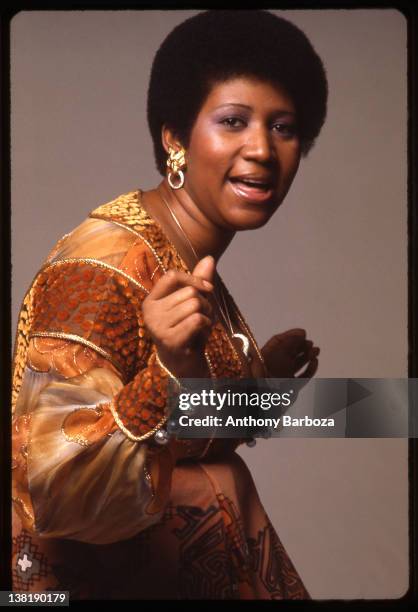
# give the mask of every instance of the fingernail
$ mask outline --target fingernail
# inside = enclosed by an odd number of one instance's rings
[[[213,284],[208,281],[204,280],[203,281],[203,285],[207,288],[211,289],[213,288]]]

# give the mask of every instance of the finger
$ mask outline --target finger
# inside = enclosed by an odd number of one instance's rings
[[[298,336],[306,338],[306,330],[302,328],[293,328],[283,332],[284,337],[285,336],[289,335],[294,336]]]
[[[307,356],[305,355],[298,357],[295,362],[294,369],[295,373],[297,372],[308,363],[309,360]]]
[[[172,293],[164,298],[161,299],[161,302],[166,310],[173,308],[189,299],[194,298],[201,298],[209,304],[209,300],[206,299],[202,293],[195,287],[191,286],[187,286],[177,290]]]
[[[318,368],[318,359],[314,357],[309,363],[306,369],[300,374],[295,378],[309,378],[313,377],[316,372]]]
[[[178,304],[167,312],[167,322],[169,327],[174,327],[179,323],[194,313],[201,313],[205,315],[210,319],[211,319],[212,308],[207,300],[202,297],[193,297],[179,304]]]
[[[206,331],[212,324],[211,320],[206,316],[201,313],[194,313],[172,328],[172,333],[175,337],[178,345],[184,345],[190,343],[198,334]]]
[[[213,286],[204,279],[195,276],[181,271],[170,270],[163,276],[159,279],[148,296],[155,300],[165,297],[182,287],[189,286],[194,287],[200,291],[207,292],[212,290]]]
[[[215,259],[210,254],[202,259],[198,262],[193,270],[193,275],[198,277],[204,279],[212,284],[213,284],[216,265]]]
[[[301,329],[295,329],[293,330],[289,330],[280,334],[275,335],[268,341],[267,345],[271,346],[280,344],[288,349],[293,352],[299,352],[303,348],[306,338],[306,331]]]
[[[311,341],[304,341],[304,342],[301,346],[295,347],[293,349],[293,356],[298,359],[303,359],[307,360],[313,347],[313,342]]]
[[[320,349],[316,347],[311,346],[306,352],[304,352],[296,358],[295,363],[295,371],[299,371],[307,362],[313,359],[319,355]]]
[[[280,334],[278,334],[275,336],[283,340],[298,340],[302,341],[306,339],[306,330],[301,328],[295,328],[288,330]]]
[[[304,377],[309,378],[313,377],[316,373],[318,369],[318,365],[319,363],[317,358],[315,358],[310,361],[303,375]]]

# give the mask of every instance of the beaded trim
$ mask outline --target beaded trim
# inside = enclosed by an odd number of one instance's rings
[[[162,362],[159,356],[157,350],[155,353],[155,359],[160,368],[173,380],[175,381],[178,387],[181,387],[179,380],[174,375]]]
[[[92,443],[85,439],[83,435],[84,433],[90,426],[84,427],[80,432],[75,435],[71,435],[66,433],[63,424],[61,428],[61,432],[65,439],[69,442],[76,443],[84,447],[89,447]],[[95,412],[98,417],[102,416],[103,412],[101,405],[99,405],[93,408],[89,407],[82,407],[78,408],[68,415],[69,416],[76,412],[88,410],[89,411]]]
[[[68,333],[62,332],[40,332],[30,332],[29,339],[36,337],[53,338],[71,341],[77,343],[82,344],[95,351],[103,357],[112,363],[123,376],[126,374],[121,370],[121,368],[108,352],[103,349],[97,345],[86,339],[82,337],[75,334]]]
[[[176,378],[172,372],[163,364],[159,356],[157,350],[155,353],[155,358],[158,364],[166,373],[170,378],[174,380],[179,387],[181,387],[180,381]],[[214,379],[216,378],[212,363],[208,354],[206,350],[204,353],[208,366],[209,371],[212,378]]]
[[[132,277],[126,273],[116,267],[112,265],[93,258],[68,258],[59,260],[47,264],[41,268],[40,272],[44,272],[50,268],[61,265],[64,265],[70,263],[82,263],[110,270],[120,275],[140,289],[149,295],[149,291],[140,283]]]
[[[144,441],[153,436],[156,432],[160,430],[167,421],[169,417],[163,417],[159,423],[151,430],[145,434],[140,436],[136,436],[129,431],[123,423],[116,410],[112,401],[109,405],[109,408],[114,418],[116,423],[120,429],[131,441],[138,442]]]

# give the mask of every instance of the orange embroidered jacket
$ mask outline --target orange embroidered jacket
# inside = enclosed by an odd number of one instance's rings
[[[165,422],[168,377],[156,360],[155,348],[143,323],[141,304],[155,282],[170,268],[188,270],[158,225],[141,206],[141,191],[136,189],[94,210],[87,220],[58,242],[34,280],[23,301],[16,336],[13,384],[13,505],[23,526],[40,537],[67,538],[98,544],[104,544],[128,538],[160,519],[169,497],[171,473],[178,457],[199,457],[206,446],[206,440],[197,440],[189,444],[173,441],[159,450],[148,443],[150,438]],[[213,328],[206,347],[216,377],[231,378],[243,376],[242,364],[224,329],[218,322]],[[215,443],[209,452],[217,452]]]

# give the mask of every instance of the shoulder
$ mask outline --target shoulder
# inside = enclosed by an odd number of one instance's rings
[[[93,210],[89,216],[91,218],[102,219],[121,224],[127,227],[148,225],[151,221],[147,213],[141,204],[142,191],[138,189],[120,195],[108,202],[101,205]]]
[[[43,268],[63,262],[82,265],[94,265],[123,272],[150,290],[158,275],[158,271],[164,274],[164,265],[156,249],[160,250],[161,243],[153,221],[141,205],[141,190],[137,189],[120,195],[94,209],[82,223],[59,240],[49,254]],[[157,248],[153,247],[157,242]]]
[[[132,234],[129,230],[129,225],[120,221],[121,215],[117,213],[123,207],[129,207],[128,202],[138,202],[139,191],[133,191],[121,195],[114,199],[96,208],[88,214],[87,218],[71,231],[58,240],[47,258],[47,262],[70,257],[92,257],[107,258],[112,257],[112,251],[116,250],[120,253],[129,248],[133,240]]]
[[[134,330],[138,324],[143,299],[150,291],[158,278],[164,273],[151,249],[141,238],[140,233],[126,226],[117,215],[118,207],[132,200],[138,202],[138,192],[129,192],[97,208],[78,226],[58,242],[37,274],[25,298],[32,333],[69,334],[73,337],[82,338],[109,351],[108,344],[114,345],[118,335],[128,327]],[[105,339],[107,344],[102,346]]]
[[[149,214],[142,204],[142,190],[138,189],[121,195],[109,202],[98,207],[89,214],[90,219],[102,220],[111,223],[132,233],[143,243],[143,251],[157,263],[159,270],[164,273],[170,269],[176,269],[187,271],[187,268],[176,250],[160,226]]]

